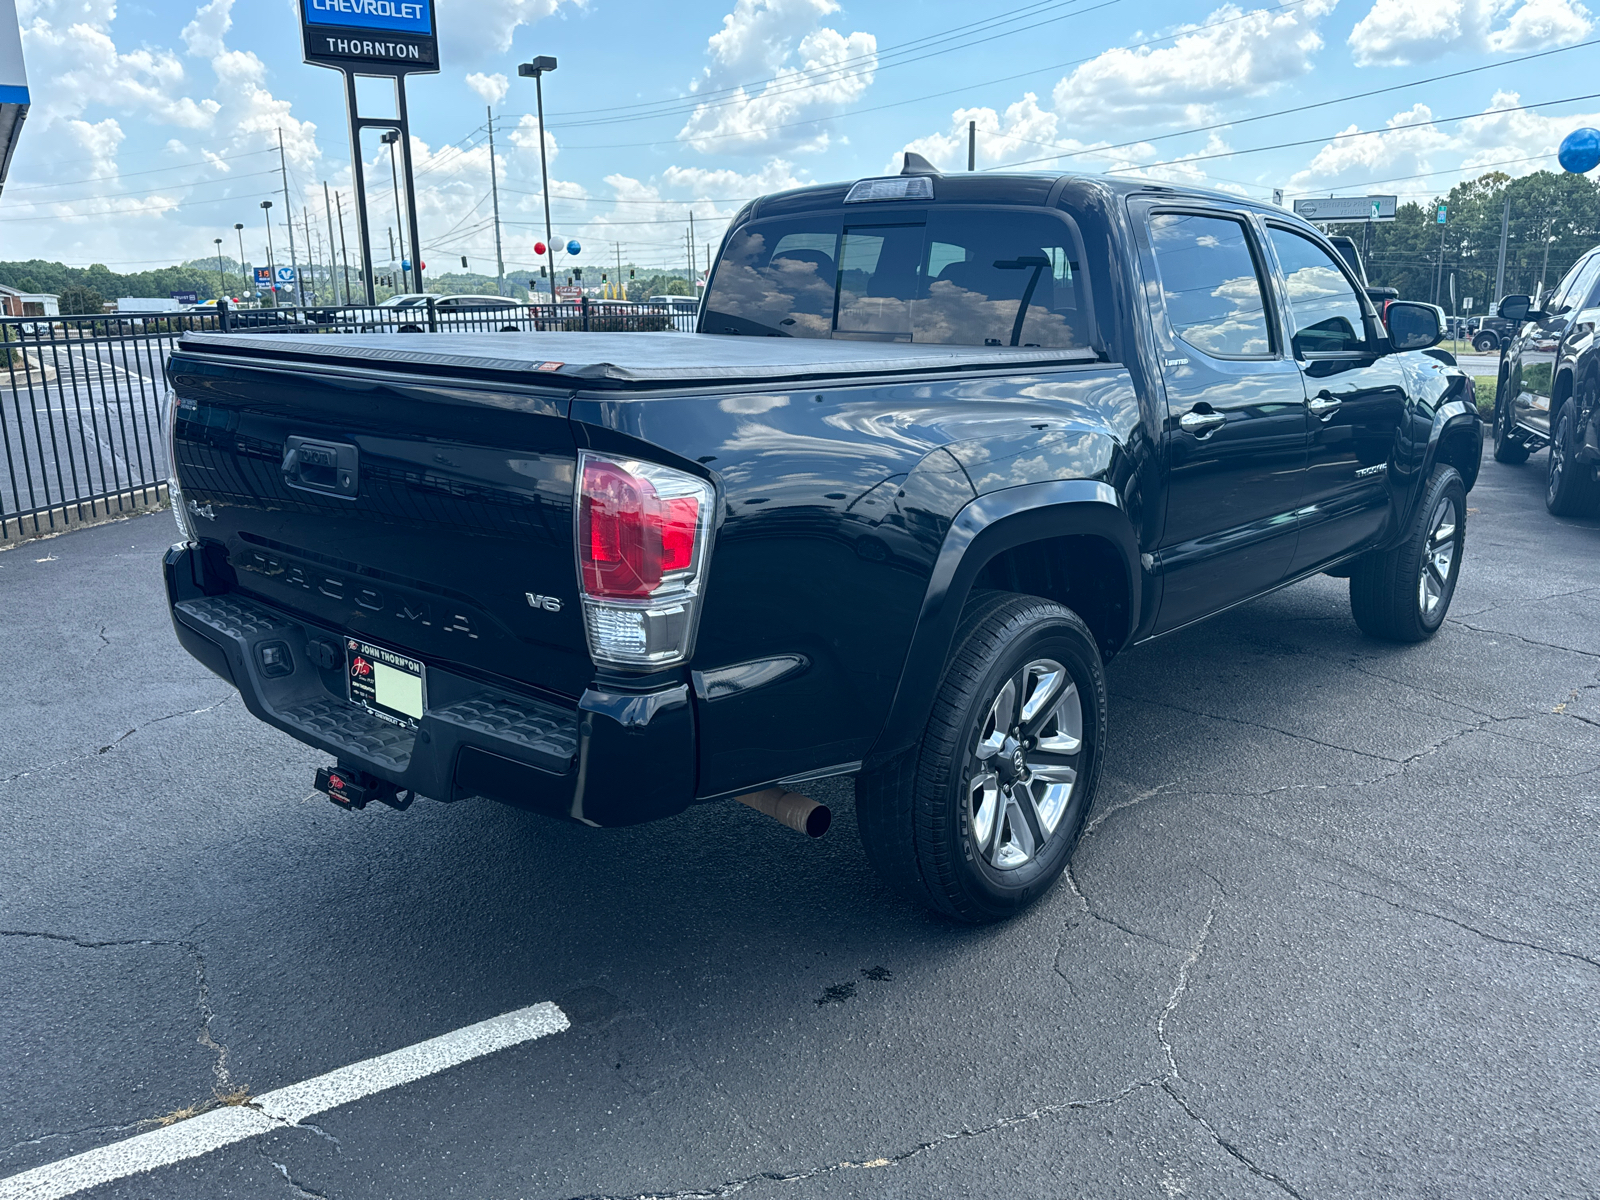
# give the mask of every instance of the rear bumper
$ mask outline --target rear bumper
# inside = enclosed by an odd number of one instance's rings
[[[672,815],[690,804],[696,786],[696,742],[692,704],[685,684],[638,692],[591,687],[572,709],[494,686],[428,662],[428,707],[415,729],[392,724],[347,701],[343,653],[330,669],[316,666],[307,646],[316,640],[343,648],[345,631],[323,627],[253,598],[232,591],[206,593],[205,563],[191,547],[179,545],[166,552],[164,572],[175,633],[187,652],[238,689],[251,714],[298,739],[394,785],[443,801],[481,795],[513,805],[602,826],[628,825]],[[263,668],[262,649],[276,645],[289,673],[268,675]]]

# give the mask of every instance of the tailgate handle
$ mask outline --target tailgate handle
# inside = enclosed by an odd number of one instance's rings
[[[359,489],[359,451],[355,445],[294,436],[287,439],[281,469],[287,486],[348,499],[356,499]]]

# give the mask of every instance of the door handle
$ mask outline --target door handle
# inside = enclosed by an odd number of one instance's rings
[[[1308,408],[1313,415],[1324,421],[1328,420],[1342,405],[1342,400],[1333,397],[1328,391],[1324,390],[1308,401]]]
[[[1179,425],[1182,430],[1202,440],[1209,436],[1224,424],[1227,419],[1225,414],[1212,411],[1203,412],[1193,409],[1179,418]]]

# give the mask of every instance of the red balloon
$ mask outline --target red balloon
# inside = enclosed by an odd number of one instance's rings
[[[426,262],[419,262],[419,270],[426,270]]]
[[[536,255],[542,256],[546,254],[547,249],[546,244],[541,241],[536,241],[534,248]]]

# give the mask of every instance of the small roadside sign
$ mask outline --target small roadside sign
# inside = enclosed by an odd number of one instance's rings
[[[583,293],[581,287],[576,285],[557,286],[555,290],[558,299],[564,301],[577,301],[581,299]]]
[[[296,269],[292,266],[281,266],[276,269],[276,276],[278,284],[293,284],[296,280]]]
[[[253,270],[255,287],[259,290],[271,290],[273,285],[269,268],[263,267],[258,267]]]
[[[1436,223],[1443,225],[1447,223],[1447,204],[1440,204],[1437,209]]]
[[[1463,299],[1463,309],[1470,312],[1474,305],[1475,298],[1471,296],[1465,296]]]
[[[193,291],[170,291],[170,298],[180,303],[192,305],[198,303],[198,294]]]

